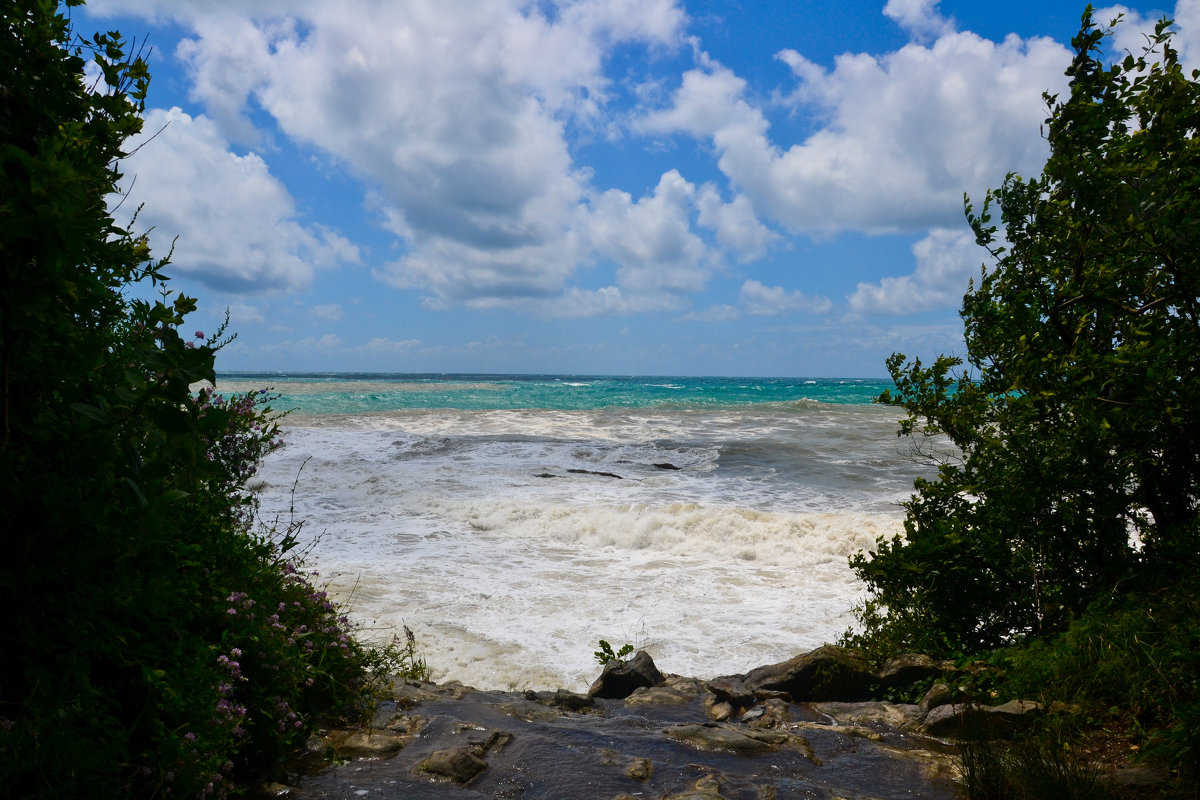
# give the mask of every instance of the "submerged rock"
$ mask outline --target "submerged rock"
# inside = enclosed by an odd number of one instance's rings
[[[449,779],[464,786],[489,767],[484,757],[491,751],[503,749],[512,739],[512,734],[500,731],[490,731],[484,740],[450,748],[435,751],[417,765],[417,771]],[[476,730],[476,726],[464,725],[461,730]]]
[[[721,790],[720,779],[714,775],[707,775],[692,782],[690,786],[681,793],[671,795],[665,800],[720,800],[723,796]]]
[[[472,747],[468,746],[459,747],[435,751],[418,765],[417,769],[422,772],[450,779],[456,783],[464,785],[468,783],[487,768],[487,762],[475,754]]]
[[[342,732],[330,737],[330,745],[338,756],[348,759],[362,759],[385,758],[399,752],[407,742],[407,738],[397,734],[365,731]]]
[[[629,764],[624,773],[626,777],[639,782],[645,782],[649,781],[653,773],[653,767],[650,759],[639,757],[633,759]]]
[[[601,471],[596,471],[584,469],[573,468],[565,470],[569,473],[588,475],[618,479],[623,479],[622,476],[614,473]]]
[[[662,732],[669,738],[687,743],[702,750],[721,751],[744,755],[761,754],[785,749],[797,752],[814,764],[821,765],[804,736],[788,731],[760,730],[711,723],[701,724],[681,724],[668,727]]]

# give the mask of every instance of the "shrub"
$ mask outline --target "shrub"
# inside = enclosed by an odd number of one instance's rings
[[[16,0],[0,5],[0,252],[5,268],[0,286],[0,528],[6,535],[6,557],[0,561],[0,606],[5,609],[7,658],[0,659],[0,797],[217,797],[272,773],[287,750],[302,741],[323,714],[357,715],[371,706],[373,677],[382,670],[414,668],[412,643],[370,648],[295,559],[296,528],[259,527],[245,482],[278,441],[278,420],[267,393],[223,397],[191,387],[215,381],[215,354],[230,338],[185,330],[196,301],[166,289],[165,261],[152,261],[145,239],[115,224],[106,201],[116,192],[123,141],[138,131],[148,80],[146,65],[114,32],[80,40],[54,0]],[[159,301],[129,299],[138,282],[161,288]],[[85,57],[90,57],[104,75],[102,85],[83,81]]]

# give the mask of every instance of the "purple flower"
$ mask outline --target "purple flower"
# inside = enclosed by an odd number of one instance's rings
[[[199,331],[195,331],[194,335],[196,339],[202,340],[205,338],[205,334],[201,331],[197,330]]]

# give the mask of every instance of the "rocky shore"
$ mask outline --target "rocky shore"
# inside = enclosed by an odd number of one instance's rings
[[[829,646],[742,674],[706,680],[661,674],[646,653],[608,663],[588,693],[482,691],[457,684],[396,682],[368,730],[326,732],[312,741],[303,776],[268,790],[275,795],[302,798],[664,798],[673,800],[793,798],[875,800],[922,798],[950,800],[958,795],[953,739],[969,730],[1002,734],[1042,711],[1037,704],[1016,702],[994,707],[956,703],[950,686],[936,683],[950,668],[918,654],[894,660],[876,672],[853,650]],[[933,683],[919,705],[871,699]]]
[[[747,673],[705,680],[660,673],[647,653],[609,662],[587,693],[482,691],[454,682],[442,684],[395,681],[370,726],[360,730],[330,730],[312,738],[291,782],[263,787],[266,795],[307,800],[374,798],[381,800],[444,800],[498,798],[517,800],[630,800],[653,797],[668,800],[901,800],[951,800],[962,796],[955,741],[964,737],[1006,737],[1048,710],[1031,701],[1014,701],[995,706],[960,701],[951,685],[938,680],[954,678],[953,666],[921,655],[901,656],[875,671],[859,653],[843,648],[828,646]],[[1161,775],[1136,768],[1107,774],[1129,796],[1150,796]],[[874,698],[912,694],[927,685],[920,703],[896,703]]]

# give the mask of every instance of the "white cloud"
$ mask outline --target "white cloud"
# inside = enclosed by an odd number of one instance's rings
[[[176,108],[167,111],[156,109],[146,112],[143,132],[126,143],[133,155],[121,164],[124,175],[121,186],[128,196],[125,207],[145,204],[137,220],[138,230],[152,228],[151,243],[156,254],[164,257],[178,236],[172,260],[174,271],[214,287],[237,292],[297,289],[309,285],[315,270],[358,261],[358,251],[352,243],[324,226],[299,223],[291,196],[257,154],[235,155],[213,122],[202,115],[193,117]]]
[[[797,78],[797,87],[784,101],[796,114],[807,114],[821,126],[807,140],[785,148],[771,140],[766,116],[747,101],[745,83],[724,66],[711,62],[685,74],[668,107],[644,115],[640,129],[653,133],[680,132],[711,141],[718,154],[718,166],[756,209],[796,233],[828,234],[847,229],[874,232],[912,231],[961,220],[963,192],[977,196],[1001,182],[1009,170],[1032,172],[1040,167],[1047,152],[1038,131],[1046,111],[1041,93],[1064,85],[1069,52],[1051,39],[988,41],[970,33],[946,32],[929,46],[911,44],[888,55],[846,54],[838,57],[833,68],[826,70],[791,49],[778,54]],[[906,19],[933,6],[910,3]]]
[[[394,286],[427,290],[433,303],[485,306],[528,304],[560,296],[577,268],[591,257],[586,241],[595,227],[588,212],[588,175],[573,164],[563,130],[568,119],[587,126],[597,118],[610,92],[603,62],[613,47],[636,42],[653,48],[679,45],[685,14],[673,0],[586,0],[554,6],[493,0],[394,3],[357,0],[333,5],[315,0],[255,4],[180,2],[173,14],[195,32],[178,50],[195,80],[192,93],[231,135],[244,140],[251,103],[268,112],[287,137],[329,154],[355,172],[377,196],[376,209],[405,244],[406,255],[375,272]],[[626,292],[697,283],[687,256],[664,263],[658,279],[646,280],[653,266],[622,265],[621,285]],[[102,6],[146,10],[142,0],[110,0]],[[640,220],[653,212],[648,208],[633,215]]]
[[[1156,13],[1143,14],[1124,5],[1113,5],[1097,9],[1093,13],[1093,19],[1098,25],[1105,27],[1120,15],[1123,19],[1113,30],[1109,48],[1115,55],[1127,52],[1137,56],[1142,54],[1147,43],[1146,36],[1153,33],[1156,25],[1164,14]],[[1180,60],[1188,69],[1200,67],[1200,0],[1178,0],[1173,13],[1165,12],[1167,17],[1174,20],[1176,34],[1171,45],[1179,52]]]
[[[311,310],[313,316],[319,319],[336,322],[345,318],[345,311],[341,305],[337,303],[314,306]]]
[[[234,329],[241,325],[259,323],[265,322],[265,317],[259,308],[253,305],[241,303],[235,303],[228,307],[231,328]]]
[[[335,334],[327,334],[320,337],[310,336],[299,340],[285,341],[260,346],[259,350],[266,353],[273,353],[286,352],[304,354],[341,352],[345,347],[345,342]]]
[[[690,210],[696,188],[673,169],[662,175],[653,193],[634,202],[629,194],[618,190],[608,190],[594,200],[589,221],[591,240],[597,252],[618,264],[618,284],[622,289],[639,294],[693,292],[702,289],[710,273],[703,263],[708,250],[702,240],[690,230]]]
[[[189,93],[189,99],[203,104],[209,116],[218,122],[223,132],[233,140],[242,143],[255,143],[259,137],[258,131],[243,113],[252,92],[260,86],[261,78],[269,62],[270,32],[233,13],[198,17],[195,23],[202,33],[200,39],[183,39],[176,49],[176,56],[189,66],[194,81]]]
[[[410,352],[421,345],[421,340],[416,339],[396,340],[376,337],[372,339],[362,348],[369,352],[376,353],[406,353]]]
[[[888,0],[882,12],[922,41],[933,39],[953,32],[954,25],[937,11],[938,0]]]
[[[802,311],[821,315],[832,309],[832,303],[828,298],[809,296],[794,290],[790,291],[778,286],[769,287],[756,280],[746,280],[741,289],[741,303],[749,314],[761,316],[769,316]]]
[[[726,304],[718,304],[701,311],[689,313],[683,316],[683,320],[706,322],[718,322],[733,321],[739,319],[741,315],[739,311],[736,307]]]
[[[899,277],[885,277],[879,284],[859,283],[856,290],[847,300],[855,312],[875,314],[908,314],[934,309],[959,307],[970,281],[980,275],[981,267],[990,257],[986,250],[979,246],[970,230],[937,228],[911,247],[917,266],[911,275]]]
[[[781,238],[759,221],[748,199],[743,195],[738,195],[729,203],[723,202],[715,186],[710,183],[701,187],[696,202],[699,212],[698,224],[715,231],[717,241],[725,250],[733,252],[743,262],[753,261],[765,255],[771,245]]]

